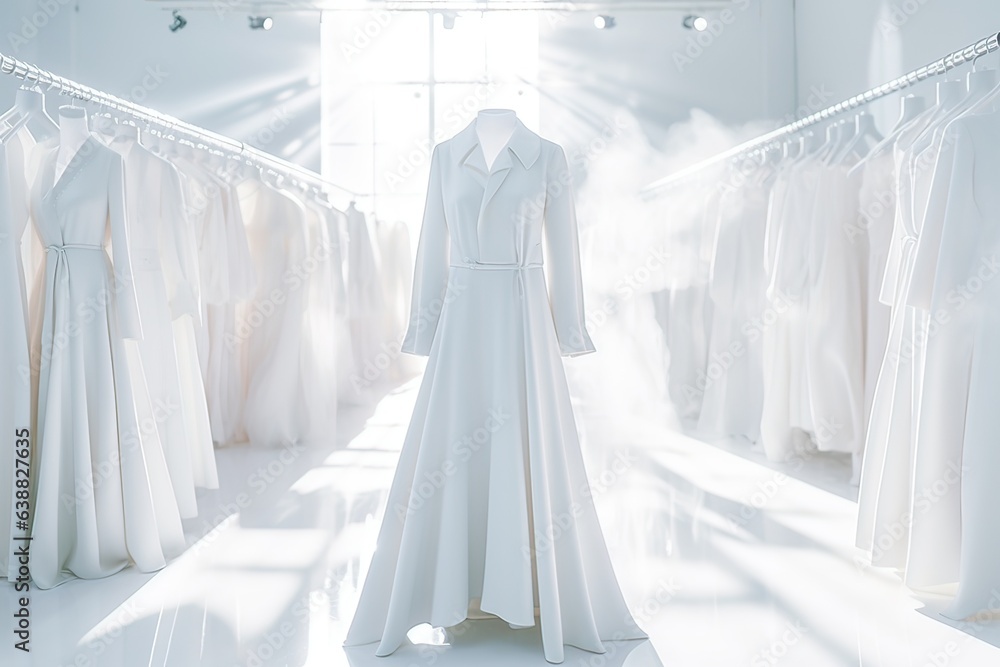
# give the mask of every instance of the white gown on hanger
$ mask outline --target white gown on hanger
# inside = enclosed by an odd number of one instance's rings
[[[872,402],[871,414],[867,432],[859,495],[859,527],[871,532],[858,535],[858,546],[872,548],[872,565],[905,569],[912,522],[901,519],[911,517],[913,494],[913,446],[916,428],[916,416],[914,406],[914,377],[916,364],[913,333],[916,325],[913,308],[904,300],[912,271],[917,235],[913,220],[910,177],[905,144],[898,140],[894,150],[897,203],[889,249],[879,300],[891,306],[890,331]]]
[[[851,238],[846,230],[857,223],[861,175],[847,175],[852,162],[821,167],[813,215],[807,222],[811,231],[806,257],[809,269],[806,344],[806,365],[807,391],[816,445],[820,451],[848,452],[860,456],[865,439],[864,400],[865,284],[867,272],[867,244],[865,236]]]
[[[246,348],[247,390],[245,409],[245,429],[251,445],[278,447],[303,440],[311,430],[302,363],[303,347],[307,340],[303,328],[309,293],[308,275],[303,279],[302,269],[307,255],[308,237],[304,209],[297,200],[257,179],[249,179],[239,185],[241,204],[245,211],[249,244],[259,277],[257,292],[240,310],[237,329],[239,345]]]
[[[770,308],[775,315],[773,323],[763,330],[763,364],[765,371],[765,385],[761,424],[761,444],[768,458],[775,461],[783,461],[800,453],[805,441],[805,433],[811,433],[813,429],[808,393],[806,366],[807,323],[809,299],[808,284],[809,270],[807,253],[812,232],[811,225],[821,167],[813,158],[802,163],[793,166],[786,185],[775,191],[768,216],[767,242],[769,267],[767,295]]]
[[[561,357],[595,351],[585,327],[578,239],[572,195],[564,179],[569,173],[564,151],[519,123],[491,169],[487,168],[474,123],[433,150],[425,213],[418,246],[410,324],[402,350],[429,358],[398,463],[376,547],[346,645],[380,642],[376,655],[388,655],[398,648],[412,627],[424,622],[445,627],[458,624],[476,607],[518,626],[534,626],[537,605],[545,657],[549,662],[562,662],[565,643],[598,653],[606,652],[601,640],[643,638],[624,601],[615,576],[589,489]]]
[[[959,580],[958,594],[944,614],[958,620],[993,610],[1000,583],[1000,532],[997,528],[997,481],[1000,477],[1000,448],[997,441],[1000,430],[1000,413],[997,409],[997,397],[1000,393],[1000,279],[1000,198],[995,184],[1000,171],[1000,113],[995,112],[963,118],[950,127],[948,141],[954,144],[954,166],[948,183],[949,194],[932,302],[938,306],[957,282],[975,296],[962,308],[970,313],[949,326],[972,325],[971,350],[953,349],[953,363],[967,370],[968,397],[961,455],[961,514]],[[953,415],[956,424],[961,424],[961,415]]]
[[[28,499],[17,499],[18,479],[24,480],[23,487],[27,491],[29,469],[15,464],[15,440],[23,440],[23,448],[29,449],[33,438],[31,419],[31,385],[29,354],[28,307],[21,243],[28,221],[23,148],[16,134],[0,145],[0,311],[5,314],[0,329],[0,384],[3,388],[4,399],[0,404],[0,431],[8,436],[0,451],[0,536],[3,546],[0,550],[0,577],[16,578],[17,562],[12,553],[21,544],[13,541],[13,537],[28,535],[26,528],[19,527],[15,512],[27,511],[31,505]]]
[[[347,314],[352,348],[351,373],[357,377],[363,377],[366,366],[377,362],[378,355],[382,352],[382,340],[381,317],[384,310],[384,299],[380,277],[377,250],[369,223],[364,213],[357,209],[352,203],[346,212],[348,238],[347,277]],[[367,399],[365,392],[356,392],[356,401],[364,403]]]
[[[140,315],[144,328],[142,341],[126,341],[134,389],[143,381],[151,402],[137,404],[144,437],[158,436],[164,452],[181,515],[186,519],[197,516],[193,459],[197,456],[201,460],[205,454],[192,451],[195,444],[189,441],[176,353],[163,264],[179,262],[169,226],[178,224],[180,202],[172,165],[149,152],[132,138],[120,137],[109,146],[121,154],[125,164],[125,185],[130,254]]]
[[[46,250],[44,281],[33,307],[32,358],[32,371],[39,373],[36,442],[37,499],[33,517],[31,575],[39,588],[50,588],[73,577],[97,578],[114,574],[133,561],[143,572],[158,569],[184,546],[179,514],[162,452],[142,447],[123,338],[141,339],[142,333],[129,258],[122,159],[90,136],[58,179],[53,179],[57,146],[49,148],[32,194],[32,218]],[[109,233],[113,243],[113,265],[103,247]]]
[[[337,376],[335,339],[336,335],[336,288],[335,271],[341,268],[339,250],[330,237],[325,213],[310,195],[298,197],[304,208],[306,224],[306,254],[301,270],[307,277],[305,311],[303,315],[303,334],[301,364],[306,405],[309,416],[309,429],[305,435],[306,439],[315,440],[328,439],[335,431],[337,411]]]

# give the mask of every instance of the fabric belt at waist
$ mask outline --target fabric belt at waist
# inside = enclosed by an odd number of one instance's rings
[[[44,250],[56,252],[62,255],[65,255],[67,250],[79,250],[102,251],[105,249],[103,245],[83,244],[65,244],[61,245],[48,245]]]
[[[466,259],[463,263],[449,264],[453,268],[461,268],[473,270],[506,271],[512,271],[516,272],[518,278],[519,296],[524,297],[523,269],[535,269],[542,268],[542,263],[529,263],[525,264],[511,263],[484,263]]]

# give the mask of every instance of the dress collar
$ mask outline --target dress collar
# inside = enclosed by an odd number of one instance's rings
[[[527,128],[520,119],[516,119],[515,128],[506,145],[526,169],[531,167],[537,159],[540,153],[541,137]],[[456,150],[454,154],[459,165],[463,164],[468,160],[480,143],[476,129],[476,119],[473,119],[467,126],[452,138]]]

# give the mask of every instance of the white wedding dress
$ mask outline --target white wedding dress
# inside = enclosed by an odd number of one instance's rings
[[[111,575],[134,562],[143,572],[157,569],[184,548],[177,505],[162,453],[141,440],[123,338],[141,339],[142,333],[130,262],[124,195],[124,172],[121,157],[89,136],[57,180],[54,174],[58,146],[48,147],[32,195],[32,219],[46,250],[44,281],[32,303],[32,371],[38,374],[35,473],[37,477],[37,498],[33,515],[31,575],[38,588],[50,588],[73,577],[96,578]],[[110,232],[114,262],[110,261],[104,245]]]
[[[620,591],[591,496],[561,356],[573,356],[596,351],[585,328],[577,228],[564,151],[519,123],[491,169],[487,168],[474,123],[434,149],[426,207],[418,248],[409,328],[401,349],[429,357],[388,499],[376,548],[345,645],[379,642],[376,655],[394,653],[415,625],[455,626],[477,610],[498,616],[514,626],[534,626],[538,614],[545,659],[561,663],[566,643],[595,653],[605,653],[603,641],[646,637],[634,621]]]

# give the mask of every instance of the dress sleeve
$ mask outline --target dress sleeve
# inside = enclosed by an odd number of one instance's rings
[[[163,255],[164,273],[166,279],[171,315],[173,319],[185,314],[191,315],[195,322],[200,322],[201,311],[198,293],[197,250],[193,245],[185,216],[184,193],[180,177],[175,167],[168,163],[164,163],[161,194],[160,247]]]
[[[923,222],[916,247],[913,267],[906,295],[906,303],[911,306],[925,310],[931,310],[934,285],[938,270],[939,256],[948,208],[949,199],[958,189],[953,187],[952,177],[959,126],[949,126],[946,131],[935,161],[927,207],[923,214]]]
[[[564,150],[558,146],[546,175],[546,198],[544,220],[544,251],[549,302],[561,356],[577,356],[597,351],[586,329],[578,230],[569,168]]]
[[[114,282],[113,289],[119,325],[119,335],[124,338],[142,340],[142,333],[130,257],[126,215],[124,170],[122,158],[116,154],[111,157],[108,187],[108,210],[112,247],[112,257],[114,273]]]
[[[401,352],[428,357],[445,299],[448,275],[450,238],[444,208],[442,183],[440,146],[436,146],[432,153],[426,201],[416,257],[408,328],[401,346]]]

